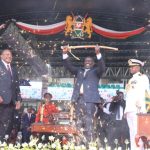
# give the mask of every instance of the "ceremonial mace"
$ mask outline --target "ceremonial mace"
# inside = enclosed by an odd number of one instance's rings
[[[95,45],[87,45],[73,46],[69,46],[68,44],[67,48],[68,46],[69,51],[72,56],[78,60],[81,60],[79,58],[74,55],[71,51],[71,49],[75,49],[84,48],[94,48],[97,46]],[[107,46],[99,46],[99,47],[104,49],[111,50],[118,51],[118,48],[111,47]],[[62,46],[61,45],[61,49],[62,49],[67,46]]]

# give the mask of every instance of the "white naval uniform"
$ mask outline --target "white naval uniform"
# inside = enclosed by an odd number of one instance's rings
[[[126,115],[129,128],[130,132],[130,138],[131,150],[137,150],[137,147],[135,141],[135,137],[137,133],[137,113],[146,113],[145,95],[145,91],[149,89],[149,80],[147,76],[139,72],[135,74],[134,74],[132,78],[131,78],[126,86],[126,91],[125,89],[126,94],[125,97],[126,103],[126,107],[124,112]]]

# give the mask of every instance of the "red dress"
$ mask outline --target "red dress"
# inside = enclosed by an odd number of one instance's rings
[[[35,122],[38,123],[36,122],[49,123],[50,121],[51,115],[54,113],[58,113],[59,111],[57,107],[52,103],[49,102],[48,104],[41,104],[38,109],[36,116]]]

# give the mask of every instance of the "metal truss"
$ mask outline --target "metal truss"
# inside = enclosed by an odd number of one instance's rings
[[[131,75],[129,71],[129,68],[125,67],[107,67],[104,76],[103,74],[103,78],[112,79],[126,79],[130,77]]]
[[[127,67],[107,67],[105,73],[104,73],[102,78],[105,79],[119,81],[129,80],[127,79],[131,78],[131,73],[130,75],[129,68]],[[74,78],[74,76],[67,70],[63,67],[54,67],[50,68],[49,66],[48,73],[48,78]],[[38,76],[37,75],[31,67],[32,66],[23,66],[18,69],[19,70],[19,74],[20,78],[24,79],[37,80],[41,80],[43,79]],[[142,71],[144,73],[150,78],[150,69],[146,67],[147,68],[143,68]]]
[[[114,79],[119,80],[124,79],[128,79],[132,76],[131,75],[129,71],[129,68],[127,67],[107,67],[105,72],[103,76],[103,78],[108,79]],[[55,67],[57,68],[52,68],[52,77],[57,78],[74,77],[63,67]],[[149,78],[150,76],[150,69],[148,68],[144,68],[143,67],[142,72],[148,75]]]

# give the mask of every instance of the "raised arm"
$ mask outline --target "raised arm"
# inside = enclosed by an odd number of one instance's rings
[[[69,49],[68,46],[64,46],[62,50],[63,52],[63,64],[72,74],[76,75],[78,71],[78,67],[73,66],[69,59],[68,53]]]
[[[95,51],[98,62],[97,63],[96,71],[98,76],[101,77],[102,75],[105,71],[105,65],[104,61],[100,52],[100,47],[98,45],[95,47]]]

